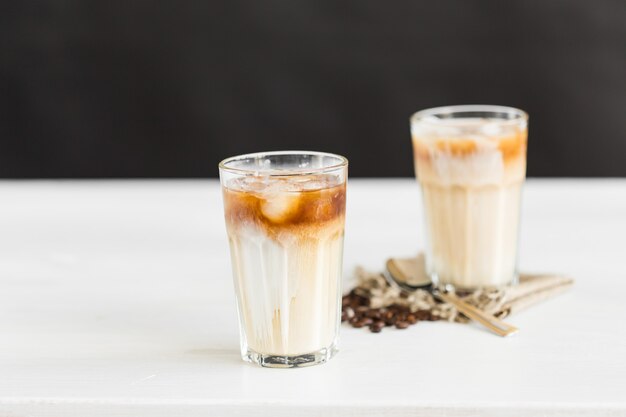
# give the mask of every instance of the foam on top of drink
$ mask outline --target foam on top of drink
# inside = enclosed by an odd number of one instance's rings
[[[329,221],[343,217],[345,210],[345,183],[341,183],[340,179],[337,175],[322,174],[318,175],[286,176],[251,176],[233,179],[223,187],[227,222],[232,225],[253,223],[262,226],[271,231],[287,228],[321,225]]]

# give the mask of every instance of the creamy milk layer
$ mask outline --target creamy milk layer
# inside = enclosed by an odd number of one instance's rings
[[[337,177],[316,175],[287,178],[265,177],[250,177],[237,179],[224,186],[225,213],[242,333],[247,347],[259,354],[292,356],[315,352],[331,346],[337,337],[340,320],[340,283],[342,270],[345,200],[345,184],[339,184]]]
[[[511,283],[516,276],[516,268],[521,188],[525,177],[527,132],[524,126],[514,125],[501,127],[487,120],[475,120],[484,127],[478,134],[467,135],[460,129],[429,131],[428,127],[413,129],[413,137],[416,173],[421,185],[425,209],[427,238],[427,271],[443,284],[451,284],[458,288],[469,289],[486,286],[499,286]]]

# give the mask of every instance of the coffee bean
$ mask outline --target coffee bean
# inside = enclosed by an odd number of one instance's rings
[[[351,321],[351,325],[355,328],[361,328],[365,326],[365,324],[362,319],[358,319],[354,321]]]
[[[381,318],[381,314],[379,309],[370,309],[366,314],[367,317],[374,319],[379,319]]]
[[[429,320],[429,319],[431,316],[430,312],[427,310],[420,310],[414,313],[415,317],[419,320]]]
[[[357,314],[362,315],[366,314],[369,310],[370,309],[366,306],[360,306],[356,308],[355,311]]]
[[[352,307],[365,306],[369,305],[369,299],[360,295],[355,293],[354,290],[349,293],[350,300],[350,304]]]
[[[373,322],[373,320],[369,318],[360,318],[360,319],[356,321],[353,325],[353,327],[358,328],[360,328],[371,325]]]
[[[352,326],[356,328],[368,327],[371,332],[378,333],[386,326],[394,326],[399,329],[404,329],[421,321],[433,321],[442,319],[436,313],[432,314],[430,310],[419,310],[413,313],[408,305],[404,305],[405,301],[398,301],[403,304],[394,304],[385,307],[375,308],[370,308],[370,294],[369,290],[362,288],[355,288],[342,297],[342,305],[341,322],[347,322]],[[406,295],[402,295],[401,298],[406,299]]]
[[[434,313],[430,311],[425,310],[424,313],[424,319],[422,320],[432,321],[436,321],[441,319],[438,313]]]
[[[388,325],[393,325],[395,324],[397,320],[397,316],[392,312],[391,311],[391,315],[385,315],[387,316],[383,318],[384,322]]]
[[[370,331],[374,333],[378,333],[381,332],[382,328],[385,327],[385,323],[384,322],[380,320],[377,320],[372,323],[371,323],[369,327]]]
[[[409,327],[409,323],[405,321],[398,321],[395,323],[395,327],[398,329],[405,329]]]

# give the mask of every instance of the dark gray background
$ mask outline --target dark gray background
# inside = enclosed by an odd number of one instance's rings
[[[412,176],[408,115],[417,109],[448,104],[492,103],[519,107],[530,112],[529,176],[626,176],[626,2],[622,0],[438,1],[395,0],[305,1],[292,0],[148,1],[21,0],[0,5],[0,177],[215,177],[219,159],[238,153],[277,149],[310,149],[344,153],[351,161],[351,176]]]

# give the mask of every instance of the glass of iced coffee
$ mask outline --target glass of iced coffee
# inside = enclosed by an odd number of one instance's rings
[[[449,289],[466,290],[487,287],[498,287],[517,283],[517,254],[521,192],[525,177],[528,115],[515,108],[486,105],[465,105],[429,109],[418,112],[411,117],[411,127],[416,175],[421,186],[425,220],[426,242],[426,270],[435,284]]]
[[[228,158],[219,164],[224,204],[226,227],[228,235],[240,325],[241,352],[244,360],[267,367],[296,367],[325,363],[335,354],[341,315],[341,287],[347,171],[348,161],[344,157],[327,153],[296,151],[283,151],[250,154]]]

